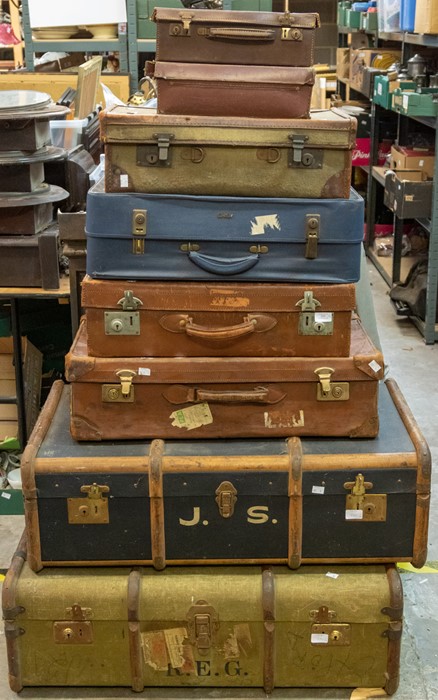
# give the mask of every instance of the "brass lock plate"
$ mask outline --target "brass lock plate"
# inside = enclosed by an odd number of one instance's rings
[[[93,629],[91,621],[75,620],[68,621],[55,621],[53,625],[53,639],[56,644],[63,644],[76,645],[89,644],[93,643]]]
[[[302,312],[299,314],[298,335],[311,336],[317,336],[319,335],[324,336],[333,335],[333,312]]]
[[[387,518],[387,494],[366,494],[360,497],[362,502],[358,503],[358,496],[349,493],[346,497],[346,511],[349,512],[352,517],[346,517],[346,519],[355,522],[384,522]],[[355,518],[351,512],[357,511],[362,512],[362,517]]]
[[[140,335],[140,316],[139,312],[131,311],[112,311],[110,312],[104,312],[104,319],[105,335],[118,335],[123,336]]]
[[[318,623],[312,625],[311,632],[311,642],[312,646],[349,646],[351,641],[351,630],[349,624],[340,623]]]
[[[209,653],[210,648],[214,643],[219,626],[219,617],[215,609],[204,600],[198,600],[196,603],[192,604],[187,613],[186,617],[188,625],[188,636],[190,644],[195,645],[200,655],[205,655]]]
[[[317,388],[317,401],[344,401],[349,400],[349,382],[330,382],[330,388],[328,392],[324,392],[322,386],[319,382]]]
[[[302,31],[297,28],[287,27],[283,27],[281,33],[281,40],[292,41],[303,41],[303,35]]]
[[[130,391],[128,395],[124,395],[122,392],[122,388],[120,384],[103,384],[102,387],[102,401],[110,403],[134,403],[135,391],[133,386],[131,386]]]
[[[109,511],[107,498],[99,498],[80,497],[76,498],[67,498],[68,520],[69,524],[109,524]]]

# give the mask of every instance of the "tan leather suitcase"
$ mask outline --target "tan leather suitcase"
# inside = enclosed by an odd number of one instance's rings
[[[105,145],[105,192],[133,192],[231,196],[327,198],[350,198],[352,148],[355,144],[356,120],[341,110],[311,110],[309,119],[269,119],[172,115],[157,115],[154,110],[120,106],[101,112],[101,139]]]
[[[204,698],[212,687],[240,689],[263,687],[268,694],[276,687],[360,687],[384,688],[387,694],[395,693],[398,685],[403,617],[403,594],[400,576],[394,565],[381,565],[330,567],[310,566],[292,572],[285,567],[269,567],[175,568],[159,573],[150,568],[56,568],[34,573],[26,562],[26,548],[22,539],[3,584],[2,603],[10,686],[16,693],[26,686],[127,686],[138,692],[150,687],[196,688]]]
[[[116,280],[99,280],[86,276],[82,283],[82,305],[86,312],[89,355],[96,357],[137,357],[253,356],[257,357],[294,356],[348,356],[350,348],[351,315],[355,305],[355,286],[351,284],[315,285],[272,283],[211,284],[179,282],[136,282]]]
[[[307,118],[309,114],[314,74],[311,68],[292,67],[246,66],[168,62],[158,61],[155,65],[154,72],[158,93],[158,103],[157,110],[159,114],[218,116],[276,119]]]
[[[73,438],[80,440],[135,439],[156,437],[167,438],[265,437],[304,435],[366,437],[375,437],[378,432],[378,380],[383,377],[383,359],[356,318],[352,323],[350,357],[289,358],[285,357],[257,358],[222,357],[176,358],[94,358],[88,353],[86,325],[83,321],[66,360],[66,379],[72,383],[71,427]]]
[[[311,66],[314,62],[315,31],[319,26],[319,15],[315,13],[263,12],[253,12],[222,10],[194,10],[190,8],[156,8],[152,18],[157,24],[157,41],[156,52],[157,60],[218,64],[232,64],[286,66]]]

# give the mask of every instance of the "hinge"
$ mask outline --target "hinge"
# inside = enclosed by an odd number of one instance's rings
[[[22,628],[17,626],[15,622],[12,622],[8,620],[5,620],[4,625],[4,635],[7,640],[11,640],[15,639],[24,634],[25,634],[25,630]]]
[[[387,638],[393,641],[397,641],[401,639],[402,635],[402,622],[398,620],[394,621],[390,621],[387,629],[383,631],[382,636]]]
[[[199,600],[190,607],[187,614],[188,628],[188,634],[189,642],[196,647],[200,655],[207,655],[215,640],[216,634],[219,628],[219,618],[217,613],[213,607],[208,604],[206,600]]]
[[[317,258],[318,254],[318,247],[320,223],[320,215],[308,214],[306,216],[306,246],[305,255],[306,259],[313,259]]]
[[[3,614],[3,619],[6,620],[13,620],[19,615],[25,612],[25,608],[22,606],[16,606],[12,608],[3,608],[2,612]]]
[[[134,391],[133,380],[137,373],[134,370],[123,369],[116,372],[116,374],[120,379],[120,384],[102,384],[102,402],[134,402]]]
[[[349,399],[349,382],[341,382],[333,383],[331,379],[334,369],[327,367],[321,367],[314,370],[314,372],[318,377],[319,381],[317,387],[317,401],[343,401]]]
[[[218,505],[220,515],[224,518],[230,518],[234,513],[234,506],[237,500],[237,491],[231,482],[227,481],[223,481],[215,491],[216,495],[215,499]]]

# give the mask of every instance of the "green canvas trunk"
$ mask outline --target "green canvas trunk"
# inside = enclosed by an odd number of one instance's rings
[[[34,574],[25,562],[25,551],[17,551],[3,586],[3,606],[11,688],[18,692],[25,686],[130,686],[138,692],[145,687],[264,687],[267,693],[278,687],[382,687],[390,695],[397,689],[402,621],[402,592],[400,578],[394,566],[305,566],[294,572],[284,567],[173,568],[160,573],[150,568],[75,568],[50,568]]]
[[[276,119],[158,115],[151,109],[118,106],[101,113],[101,139],[105,144],[105,192],[135,192],[233,196],[332,198],[349,198],[350,192],[352,151],[356,135],[356,120],[341,110],[312,110],[308,119]]]

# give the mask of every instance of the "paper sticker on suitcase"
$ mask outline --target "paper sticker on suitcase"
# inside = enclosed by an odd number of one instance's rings
[[[237,357],[151,358],[93,358],[88,354],[86,325],[84,320],[66,360],[66,379],[72,383],[72,435],[79,440],[162,438],[190,439],[225,437],[268,437],[302,435],[364,437],[375,437],[378,432],[377,400],[379,379],[383,378],[383,358],[367,336],[357,318],[352,322],[350,357],[325,357],[311,358],[295,357],[241,358]]]
[[[350,349],[351,314],[355,306],[355,285],[317,285],[313,286],[263,283],[230,285],[223,283],[219,285],[181,282],[125,282],[118,280],[94,280],[87,276],[82,282],[82,304],[86,312],[88,336],[88,352],[94,357],[136,357],[255,356],[348,356]]]
[[[161,570],[168,564],[283,563],[295,568],[304,563],[407,561],[420,568],[426,561],[431,469],[430,450],[395,382],[389,379],[381,388],[379,399],[380,432],[377,438],[365,440],[302,438],[259,440],[174,441],[78,443],[72,439],[69,429],[70,388],[56,382],[22,459],[22,473],[30,565],[35,571],[49,565],[150,564]]]
[[[157,24],[157,42],[156,51],[157,61],[178,61],[198,63],[279,66],[312,66],[314,62],[315,31],[319,26],[319,15],[315,13],[298,13],[256,12],[183,8],[179,9],[167,8],[155,8],[153,19]]]
[[[363,237],[364,201],[352,188],[348,199],[317,199],[210,197],[177,195],[121,194],[105,194],[102,181],[90,189],[87,200],[87,273],[95,279],[182,280],[231,281],[329,283],[357,282],[360,275],[360,260]]]
[[[139,693],[146,687],[263,687],[268,694],[276,687],[380,687],[391,695],[398,687],[403,611],[401,579],[394,566],[342,567],[304,567],[295,573],[284,568],[234,567],[170,570],[158,573],[149,568],[53,569],[34,574],[25,561],[23,549],[16,554],[3,584],[2,601],[11,688],[18,693],[24,686],[130,686]]]
[[[309,119],[258,119],[254,118],[159,115],[150,109],[117,106],[100,114],[101,126],[101,139],[105,144],[105,188],[107,192],[135,192],[207,195],[329,198],[348,198],[350,190],[352,151],[355,144],[356,120],[341,110],[311,110]]]

